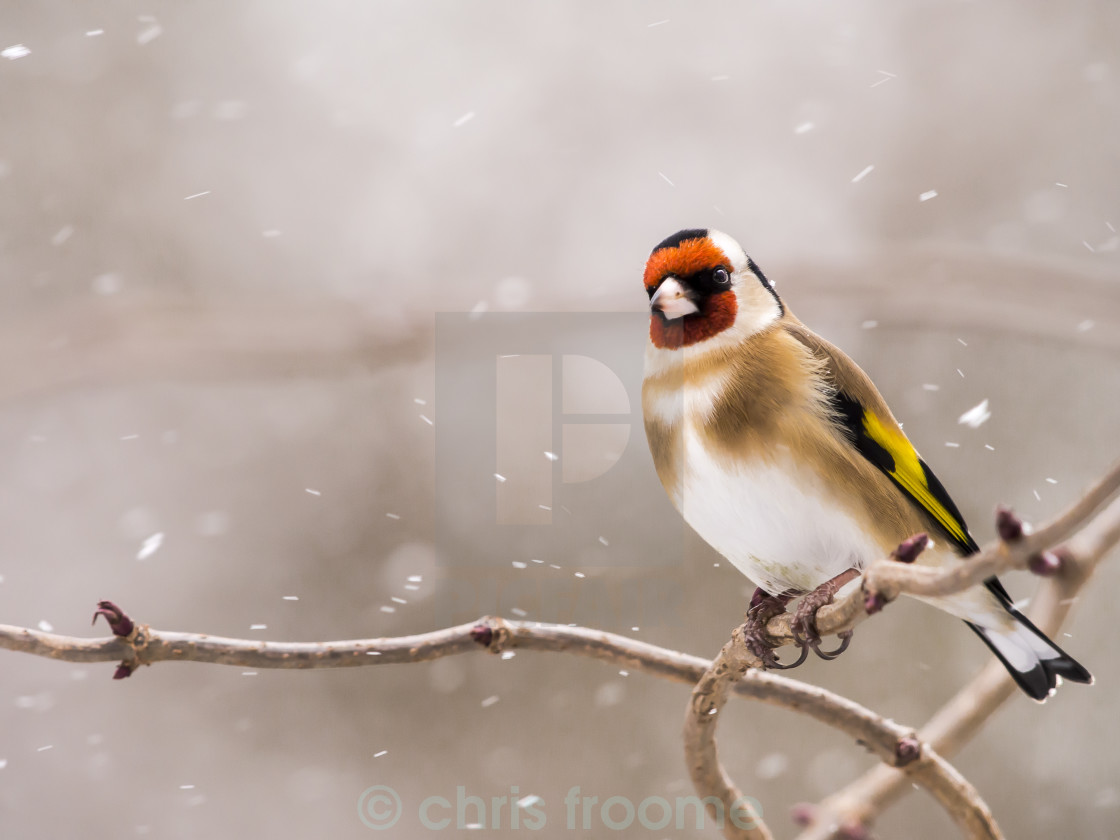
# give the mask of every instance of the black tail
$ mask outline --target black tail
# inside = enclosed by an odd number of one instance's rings
[[[992,578],[986,584],[1017,623],[1011,630],[997,630],[966,622],[983,640],[1006,668],[1019,687],[1029,696],[1038,701],[1044,701],[1057,688],[1058,676],[1075,683],[1091,684],[1093,679],[1090,673],[1046,636],[1012,605],[1010,598],[998,580]]]

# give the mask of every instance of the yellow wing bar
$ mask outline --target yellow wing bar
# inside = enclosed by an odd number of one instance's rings
[[[963,544],[969,542],[969,537],[962,524],[936,496],[929,484],[926,470],[913,446],[901,431],[885,424],[872,412],[864,410],[862,421],[865,434],[888,453],[894,461],[893,469],[886,472],[955,539]]]

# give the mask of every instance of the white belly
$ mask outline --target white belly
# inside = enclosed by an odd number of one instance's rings
[[[683,429],[685,465],[680,499],[675,500],[685,519],[707,542],[762,588],[775,595],[788,590],[808,591],[848,569],[860,568],[883,553],[883,548],[863,531],[849,513],[822,491],[820,479],[810,470],[796,466],[790,456],[779,453],[768,462],[737,464],[728,459],[713,459],[699,442],[690,423]]]

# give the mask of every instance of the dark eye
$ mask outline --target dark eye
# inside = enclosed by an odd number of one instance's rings
[[[712,273],[712,281],[718,286],[726,286],[730,285],[731,280],[729,272],[724,267],[718,267]]]

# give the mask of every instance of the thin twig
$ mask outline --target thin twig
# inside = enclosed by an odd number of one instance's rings
[[[1026,569],[1039,554],[1065,539],[1088,522],[1099,508],[1120,489],[1120,462],[1117,462],[1073,504],[1058,516],[1034,532],[1012,541],[997,540],[964,562],[945,568],[899,563],[886,558],[873,562],[863,573],[863,591],[856,589],[834,603],[821,609],[815,620],[821,636],[831,635],[851,629],[866,617],[868,594],[874,594],[889,602],[901,594],[937,597],[951,595],[982,583],[991,577],[1013,569]],[[790,614],[784,614],[771,619],[766,630],[777,646],[794,644]]]
[[[917,739],[913,734],[847,699],[796,681],[757,670],[759,663],[737,631],[714,663],[609,633],[583,628],[483,618],[479,622],[413,636],[317,643],[281,643],[152,630],[134,622],[110,602],[101,602],[96,615],[105,615],[116,635],[100,639],[81,639],[0,624],[0,648],[73,662],[120,661],[115,678],[128,677],[137,667],[163,661],[196,661],[257,668],[312,669],[427,661],[483,648],[498,652],[512,647],[569,652],[620,664],[658,676],[695,684],[686,725],[686,749],[693,778],[701,792],[713,791],[724,807],[735,837],[768,838],[770,834],[750,808],[730,810],[740,795],[719,765],[714,739],[715,719],[731,691],[809,715],[853,736],[887,762],[819,807],[811,836],[837,836],[832,826],[862,826],[898,795],[907,777],[928,789],[971,838],[999,837],[987,807],[968,783],[934,751],[952,754],[1011,693],[1011,683],[994,664],[937,715]],[[943,571],[881,559],[865,571],[865,586],[873,595],[948,594],[973,585],[1002,570],[1026,567],[1039,552],[1093,520],[1061,550],[1036,602],[1036,623],[1052,634],[1065,615],[1072,598],[1104,554],[1120,540],[1120,500],[1093,519],[1094,512],[1120,487],[1120,463],[1075,504],[1035,534],[1002,540],[959,566]],[[822,635],[849,629],[868,615],[865,594],[857,591],[819,612],[817,623]],[[772,620],[767,629],[779,645],[794,642],[787,615]]]
[[[705,805],[705,809],[728,840],[772,840],[772,835],[749,797],[745,797],[730,779],[719,760],[715,739],[717,717],[727,702],[732,686],[740,681],[749,668],[751,656],[742,636],[742,629],[738,627],[696,684],[691,694],[683,731],[686,763],[695,789]]]
[[[1031,603],[1030,618],[1041,630],[1051,636],[1057,633],[1067,617],[1079,591],[1084,587],[1096,567],[1120,541],[1120,500],[1115,500],[1056,552],[1063,558],[1059,573],[1043,579]],[[881,763],[810,811],[810,826],[798,840],[843,840],[856,834],[854,828],[866,826],[910,789],[910,778]],[[1015,692],[1014,684],[1001,664],[993,661],[938,711],[920,731],[920,738],[949,758],[962,748]],[[1074,523],[1081,524],[1100,504],[1078,503],[1054,522],[1059,525],[1050,534],[1068,535]],[[1105,487],[1103,480],[1094,489]],[[1079,519],[1068,516],[1076,511]],[[1106,479],[1115,477],[1114,470]],[[1045,528],[1033,536],[1044,534]]]
[[[1064,619],[1075,592],[1086,582],[1094,564],[1120,539],[1120,499],[1093,520],[1094,513],[1120,488],[1119,462],[1068,509],[1033,535],[1024,534],[1021,522],[1007,511],[1000,515],[1001,539],[965,563],[943,570],[880,559],[864,572],[863,590],[852,593],[832,608],[821,611],[818,625],[823,634],[849,628],[864,615],[900,594],[945,595],[973,586],[1002,571],[1014,568],[1043,567],[1054,576],[1037,606],[1039,624],[1052,634]],[[727,812],[740,793],[720,765],[714,738],[715,718],[726,701],[728,674],[755,662],[737,630],[693,692],[685,725],[686,756],[696,790],[702,797],[714,796]],[[920,768],[905,775],[882,763],[817,808],[803,807],[797,812],[801,822],[809,826],[801,838],[864,838],[869,821],[905,790],[905,779],[921,778]],[[933,755],[936,748],[955,752],[1012,693],[1013,686],[1001,665],[992,662],[978,678],[939,713],[921,733],[925,755]],[[942,804],[968,838],[998,838],[999,834],[987,805],[955,769],[947,765],[945,771],[922,783]],[[1039,554],[1088,523],[1084,531],[1045,566],[1030,565]],[[783,614],[767,625],[777,643],[785,643],[791,617]],[[735,833],[724,826],[725,837],[768,836]],[[842,626],[830,629],[829,618]]]
[[[581,627],[483,617],[479,621],[412,636],[312,643],[259,641],[159,630],[138,624],[128,637],[80,638],[0,624],[0,648],[71,662],[125,662],[134,668],[159,662],[200,662],[258,669],[323,669],[411,663],[484,650],[497,654],[514,649],[570,653],[603,661],[631,670],[694,686],[711,664],[708,660],[611,633]],[[914,736],[913,731],[887,721],[865,707],[822,688],[775,674],[752,669],[732,687],[739,696],[794,710],[847,733],[884,760],[894,764],[898,740]]]
[[[728,840],[771,840],[772,835],[755,808],[751,798],[743,796],[720,763],[715,738],[715,728],[733,687],[742,684],[741,677],[759,673],[748,669],[752,657],[739,627],[695,685],[691,694],[684,727],[685,757],[693,784],[707,811]],[[877,729],[894,732],[893,750],[879,758],[894,768],[904,768],[904,776],[928,790],[965,834],[970,840],[998,840],[1002,837],[988,807],[973,786],[954,768],[933,750],[918,740],[912,732],[892,722],[878,719]],[[832,703],[834,713],[839,704]]]
[[[0,648],[71,662],[121,662],[126,675],[140,666],[161,662],[197,662],[263,669],[325,669],[420,662],[482,650],[498,653],[513,649],[567,652],[694,686],[712,665],[706,660],[614,634],[585,628],[486,617],[474,622],[414,636],[315,643],[271,642],[158,630],[133,622],[110,602],[101,602],[98,615],[117,610],[115,628],[129,631],[127,635],[85,639],[0,624]],[[951,808],[958,775],[947,763],[917,744],[913,731],[885,719],[857,703],[816,686],[751,668],[739,680],[728,680],[723,690],[804,714],[841,731],[876,754],[881,760],[915,773],[915,780]],[[726,821],[735,813],[740,823],[750,824],[749,812],[724,810]]]

